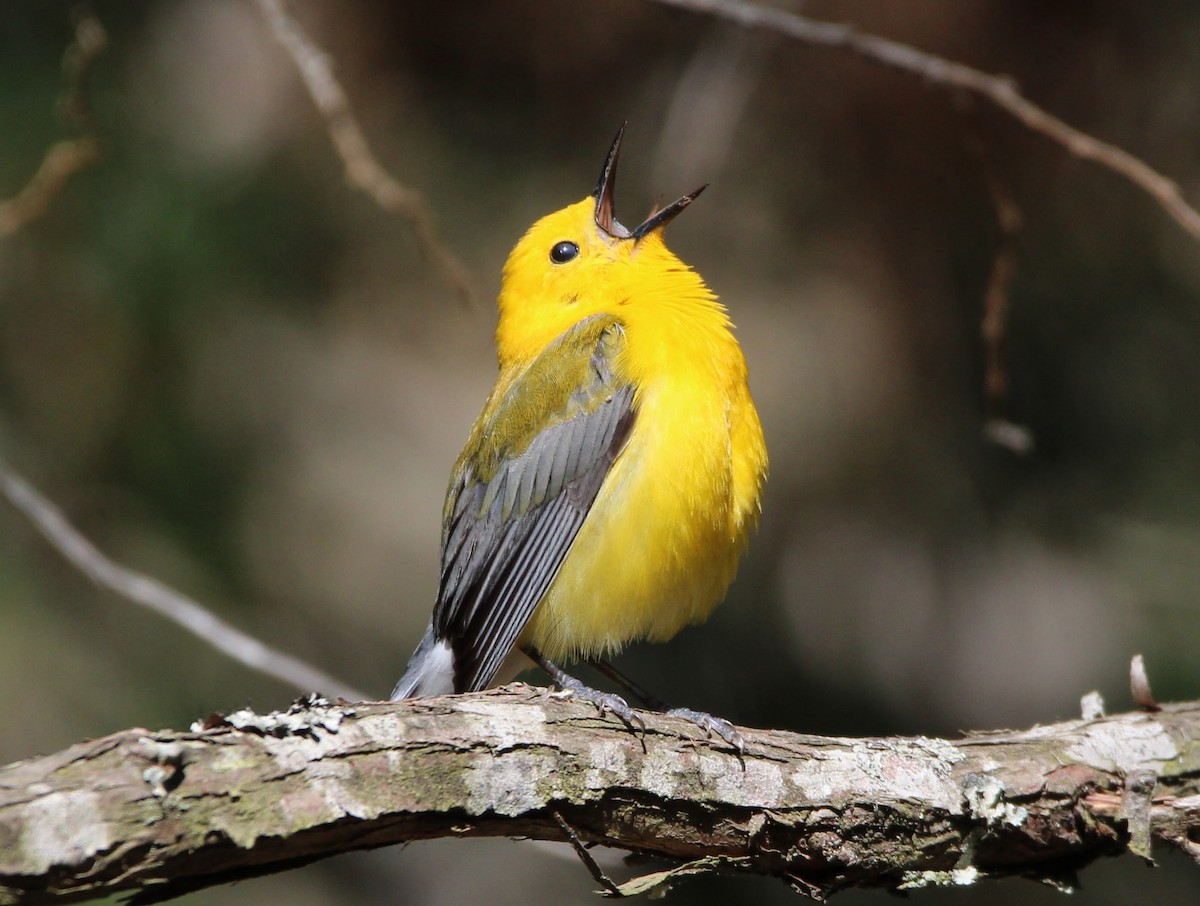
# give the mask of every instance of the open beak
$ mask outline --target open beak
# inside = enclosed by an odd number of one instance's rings
[[[660,210],[653,211],[649,217],[631,231],[616,220],[614,195],[620,148],[626,124],[623,123],[616,135],[606,157],[600,177],[592,195],[596,199],[595,220],[597,227],[612,238],[640,240],[652,232],[663,227],[683,210],[706,188],[707,184],[676,200]]]

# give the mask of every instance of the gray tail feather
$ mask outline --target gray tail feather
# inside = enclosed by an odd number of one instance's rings
[[[410,659],[405,672],[390,695],[393,701],[455,693],[453,650],[447,642],[436,640],[431,623]]]

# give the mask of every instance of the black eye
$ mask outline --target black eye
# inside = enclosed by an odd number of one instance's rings
[[[579,253],[579,249],[578,245],[570,241],[560,241],[550,250],[550,259],[557,264],[562,264],[570,261],[577,257]]]

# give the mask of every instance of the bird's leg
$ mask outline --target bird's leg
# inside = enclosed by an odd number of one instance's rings
[[[599,659],[590,659],[585,662],[598,672],[618,685],[631,695],[641,700],[649,709],[662,712],[668,715],[685,719],[701,728],[710,739],[714,733],[741,753],[745,752],[745,740],[730,721],[707,713],[687,708],[671,708],[607,662]]]
[[[603,713],[610,712],[620,719],[632,730],[640,729],[645,730],[644,720],[618,695],[599,691],[590,687],[567,673],[531,646],[523,646],[522,651],[542,669],[546,672],[559,687],[572,696],[592,703]]]
[[[590,658],[583,661],[590,667],[620,687],[629,695],[640,700],[643,706],[650,710],[664,712],[670,709],[668,705],[608,662],[597,658]]]

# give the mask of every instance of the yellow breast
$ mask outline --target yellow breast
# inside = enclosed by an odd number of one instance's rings
[[[615,312],[626,324],[626,351],[618,369],[636,388],[636,422],[627,446],[614,464],[556,580],[535,613],[524,637],[550,658],[604,656],[635,639],[666,640],[688,624],[705,619],[727,591],[758,515],[767,459],[760,424],[747,387],[745,363],[722,307],[699,279],[681,281],[678,274],[662,286],[646,285]]]

